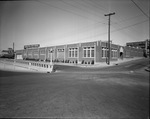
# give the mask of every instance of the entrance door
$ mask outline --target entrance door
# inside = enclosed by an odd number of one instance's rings
[[[120,51],[120,58],[123,59],[123,48],[121,46]]]

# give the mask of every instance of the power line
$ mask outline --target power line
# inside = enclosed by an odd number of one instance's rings
[[[50,7],[51,7],[62,10],[66,12],[68,12],[75,15],[79,16],[92,21],[93,23],[93,21],[100,22],[97,20],[91,19],[90,17],[84,16],[71,11],[58,7],[54,6],[54,5],[43,2],[42,2],[38,0],[35,1],[46,5]]]
[[[120,31],[128,28],[136,25],[141,24],[149,20],[145,20],[143,21],[142,21],[138,23],[128,26],[114,30],[110,31],[111,33]],[[82,40],[87,39],[85,40],[89,39],[101,36],[107,34],[109,32],[102,32],[104,33],[95,34],[97,35],[87,36],[83,38],[79,38],[78,40]]]
[[[141,24],[149,20],[145,20],[140,22],[139,22],[129,26],[124,27],[114,30],[110,31],[111,33],[120,31],[124,29],[126,29],[130,27],[135,26],[139,24]],[[101,33],[94,36],[86,37],[87,38],[94,37],[107,34],[109,32],[104,32],[106,33]]]
[[[123,27],[116,30],[110,31],[112,32],[116,32],[121,30],[126,29],[130,27],[135,26],[139,24],[141,24],[147,21],[148,21],[148,19],[143,21],[142,21],[129,26]]]
[[[101,4],[96,3],[96,1],[92,0],[90,0],[88,1],[94,3],[93,5],[98,8],[99,9],[100,9],[105,12],[108,10],[100,5]],[[87,0],[86,1],[87,3]],[[98,6],[96,6],[96,5],[97,5]]]
[[[78,7],[65,1],[61,0],[61,2],[62,2],[77,9],[81,9],[83,11],[87,12],[87,13],[98,17],[99,19],[100,17],[100,16],[95,14],[94,12],[94,14],[90,11],[92,13],[90,13],[86,10],[81,7]],[[102,23],[104,23],[102,22],[106,20],[104,20],[102,21],[98,21]],[[82,6],[86,6],[84,5],[82,4]],[[103,19],[105,18],[100,18]],[[80,4],[79,3],[79,5],[80,5]]]
[[[89,19],[88,17],[85,16],[82,16],[82,15],[76,13],[62,8],[64,8],[57,7],[51,4],[47,4],[48,3],[42,2],[37,0],[37,2],[39,2],[46,5],[48,5],[49,7],[54,7],[54,8],[59,9],[69,13],[68,12],[80,16],[80,17],[88,18]],[[117,31],[120,31],[124,29],[126,29],[130,27],[146,22],[147,20],[129,26],[126,26],[109,32],[117,32]],[[96,36],[100,36],[100,35],[107,34],[108,32],[105,32],[105,33],[101,33],[93,36],[90,36],[90,37],[96,37]],[[95,24],[99,24],[100,23],[100,21],[96,23]],[[65,35],[66,35],[66,34],[61,37],[66,37]],[[95,21],[93,19],[90,19],[90,20]],[[130,20],[130,19],[127,19],[127,20]],[[80,29],[78,29],[80,31]],[[72,34],[69,34],[72,35]],[[89,38],[89,37],[86,37]],[[134,18],[134,17],[133,18]],[[132,19],[132,18],[131,19]],[[122,23],[122,22],[121,23]],[[94,24],[93,24],[94,25]],[[89,25],[88,25],[89,26]],[[81,28],[82,29],[82,28]],[[68,33],[67,33],[68,34]],[[67,35],[68,36],[68,35]]]
[[[149,18],[149,17],[137,4],[133,1],[135,0],[131,0],[138,9],[139,7],[139,9],[145,16]]]

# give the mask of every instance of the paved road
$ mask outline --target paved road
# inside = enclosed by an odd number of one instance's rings
[[[0,74],[0,117],[59,117],[78,118],[76,117],[85,118],[132,118],[147,119],[149,115],[149,73],[142,69],[149,63],[147,59],[143,59],[108,68],[83,68],[75,67],[61,66],[57,65],[56,67],[59,72],[50,74],[38,73],[9,72],[1,71]]]

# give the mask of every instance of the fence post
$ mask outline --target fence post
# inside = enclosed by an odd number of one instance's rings
[[[31,64],[29,61],[29,69],[30,71]]]

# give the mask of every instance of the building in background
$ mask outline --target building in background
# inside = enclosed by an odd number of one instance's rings
[[[13,60],[15,53],[14,55],[14,51],[13,48],[8,48],[8,50],[2,50],[0,53],[0,58],[12,58]]]
[[[146,56],[149,56],[150,44],[150,39],[146,39],[148,40],[135,42],[130,42],[126,43],[126,47],[127,46],[135,48],[139,48],[143,49],[143,53],[144,52]]]

